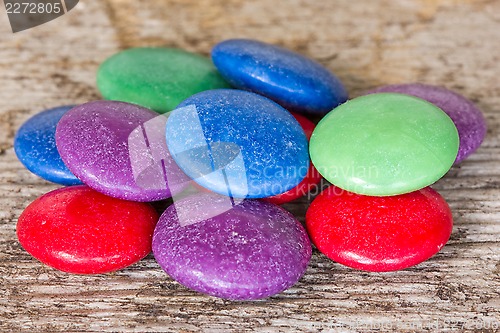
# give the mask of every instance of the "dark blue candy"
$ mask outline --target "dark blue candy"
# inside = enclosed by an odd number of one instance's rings
[[[239,198],[259,198],[275,195],[286,191],[296,186],[306,175],[309,164],[307,139],[300,125],[290,113],[269,99],[253,93],[239,90],[220,89],[207,91],[196,94],[182,102],[169,116],[166,129],[167,145],[172,156],[181,169],[199,184],[217,193]]]
[[[25,167],[35,174],[49,181],[63,185],[72,185],[83,184],[69,170],[63,162],[56,147],[55,138],[56,125],[64,114],[74,106],[62,106],[44,111],[34,116],[25,122],[18,131],[15,137],[14,143],[14,147],[16,154]]]
[[[252,40],[234,39],[219,43],[212,49],[212,60],[223,77],[236,88],[252,91],[265,96],[275,101],[291,111],[322,115],[327,113],[340,104],[346,101],[348,97],[347,91],[338,78],[331,73],[323,66],[312,60],[283,48]]]

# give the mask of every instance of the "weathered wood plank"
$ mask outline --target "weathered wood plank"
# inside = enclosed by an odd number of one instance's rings
[[[500,70],[500,2],[484,0],[317,1],[295,0],[262,1],[185,0],[151,1],[102,0],[81,2],[70,14],[40,27],[14,35],[10,33],[5,15],[0,14],[0,70],[3,84],[0,90],[0,242],[0,332],[271,332],[452,331],[500,332]],[[41,265],[24,251],[16,240],[15,223],[23,208],[37,197],[57,187],[33,176],[16,160],[12,147],[13,134],[23,121],[43,108],[66,104],[75,104],[99,98],[94,82],[96,68],[103,59],[122,48],[144,45],[172,45],[207,54],[214,42],[231,37],[257,38],[285,46],[315,58],[336,72],[347,85],[353,97],[379,84],[419,81],[447,86],[473,99],[483,110],[488,121],[488,135],[481,150],[433,186],[448,200],[454,214],[455,224],[451,240],[440,253],[428,261],[403,271],[377,274],[352,270],[331,261],[316,251],[306,274],[296,286],[267,300],[251,302],[230,302],[192,292],[168,278],[150,256],[139,263],[117,273],[94,276],[69,275]],[[309,200],[305,198],[285,206],[302,220]]]

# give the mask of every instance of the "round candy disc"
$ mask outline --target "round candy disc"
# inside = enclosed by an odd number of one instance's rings
[[[304,179],[295,187],[286,192],[273,196],[262,199],[275,204],[283,204],[291,201],[301,197],[305,195],[314,189],[318,188],[318,184],[322,178],[321,176],[314,166],[310,162],[310,166]],[[295,113],[292,113],[301,126],[304,131],[308,140],[310,138],[315,127],[314,123],[305,117]]]
[[[187,184],[189,180],[177,166],[171,157],[166,146],[164,133],[166,124],[166,117],[139,106],[122,102],[110,101],[96,101],[77,106],[63,116],[56,128],[56,144],[62,159],[73,173],[87,185],[96,190],[107,195],[127,200],[140,201],[151,201],[162,200],[183,189]]]
[[[206,294],[228,299],[246,300],[264,298],[280,292],[290,287],[298,281],[305,271],[311,256],[311,245],[303,226],[290,213],[278,206],[266,202],[255,200],[240,201],[235,204],[231,198],[212,194],[198,194],[176,202],[163,213],[156,227],[153,238],[153,253],[160,266],[174,279],[187,287]]]
[[[63,115],[74,106],[62,106],[55,108],[46,110],[37,114],[26,121],[19,129],[16,134],[14,141],[14,148],[17,156],[26,168],[38,176],[46,180],[63,185],[73,185],[82,184],[80,180],[66,167],[57,150],[55,139],[56,126]]]
[[[294,187],[305,177],[309,166],[307,140],[301,127],[291,114],[273,101],[254,93],[236,90],[219,89],[203,92],[195,95],[182,102],[177,109],[171,112],[167,123],[166,138],[168,147],[174,159],[182,170],[199,184],[219,194],[242,198],[261,198],[285,192]]]
[[[412,95],[423,99],[434,104],[443,110],[452,120],[457,128],[460,140],[459,148],[455,163],[458,164],[479,148],[486,134],[487,126],[484,118],[481,112],[471,101],[460,95],[443,87],[415,83],[411,84],[390,85],[377,88],[366,93],[392,92]]]
[[[301,55],[280,47],[253,40],[233,39],[224,41],[216,45],[212,51],[212,60],[223,77],[235,87],[256,92],[273,100],[290,110],[322,115],[328,112],[341,103],[347,100],[347,92],[339,79],[318,63]]]
[[[432,184],[439,179],[450,169],[457,155],[459,140],[456,127],[448,116],[436,106],[419,98],[401,94],[382,93],[363,96],[349,101],[335,109],[322,119],[315,129],[310,141],[310,153],[312,162],[320,173],[332,184],[352,192],[375,196],[388,196],[411,192]]]
[[[435,191],[428,187],[415,192],[389,197],[375,197],[359,195],[331,186],[321,193],[311,204],[306,214],[306,226],[312,241],[320,251],[336,262],[353,268],[375,272],[399,270],[418,264],[436,254],[445,244],[449,238],[452,230],[452,214],[445,200]]]
[[[52,191],[37,199],[26,208],[19,218],[17,226],[17,233],[20,243],[26,251],[45,264],[66,272],[84,274],[94,274],[112,272],[126,267],[138,261],[147,255],[151,250],[151,243],[153,231],[159,216],[150,204],[132,202],[108,197],[85,186],[72,186]]]
[[[194,94],[208,89],[225,88],[230,87],[219,74],[209,59],[199,55],[173,48],[132,48],[113,55],[100,65],[97,75],[97,86],[105,99],[116,100],[138,104],[162,113],[172,110],[184,99]]]

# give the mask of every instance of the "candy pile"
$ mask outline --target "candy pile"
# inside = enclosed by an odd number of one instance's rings
[[[212,49],[212,59],[173,48],[136,48],[123,51],[109,58],[99,67],[97,85],[105,100],[47,110],[29,119],[17,132],[14,145],[17,156],[30,171],[49,181],[70,186],[50,192],[31,203],[18,219],[17,232],[20,243],[31,255],[54,268],[71,273],[92,274],[112,272],[137,262],[152,251],[159,265],[174,279],[192,289],[222,298],[247,300],[268,297],[289,288],[305,273],[312,254],[311,241],[323,253],[338,263],[358,269],[377,272],[404,269],[430,258],[445,245],[452,231],[452,214],[444,199],[429,187],[479,147],[487,129],[482,114],[470,101],[446,89],[422,84],[409,84],[382,87],[350,100],[342,83],[323,66],[294,52],[257,41],[239,39],[221,42]],[[314,199],[306,213],[306,228],[289,212],[278,206],[317,190],[323,176],[331,185]],[[170,206],[160,216],[149,202],[172,198]],[[307,116],[323,117],[316,127]]]

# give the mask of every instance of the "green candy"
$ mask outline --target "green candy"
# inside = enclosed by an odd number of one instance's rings
[[[316,127],[310,140],[310,153],[313,164],[328,181],[343,189],[360,194],[375,196],[389,196],[411,192],[427,186],[439,180],[451,167],[457,155],[459,144],[458,132],[452,120],[440,109],[427,101],[406,95],[391,93],[380,93],[355,98],[339,106],[325,116]]]
[[[210,60],[205,57],[174,48],[132,48],[113,55],[100,65],[97,75],[97,84],[98,88],[105,99],[122,101],[137,104],[154,110],[161,113],[172,111],[180,102],[194,94],[206,90],[230,87],[219,74]]]

